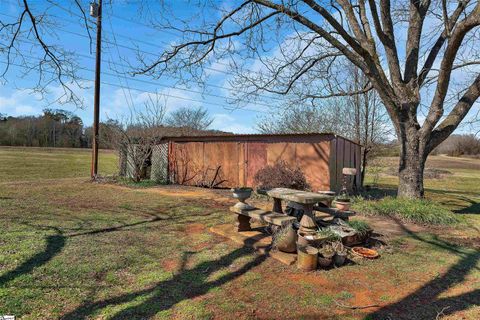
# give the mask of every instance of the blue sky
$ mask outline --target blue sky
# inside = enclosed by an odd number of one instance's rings
[[[256,102],[248,101],[240,107],[231,103],[228,98],[231,94],[228,82],[232,77],[228,70],[227,61],[213,61],[207,70],[207,84],[204,89],[194,81],[188,81],[187,85],[178,83],[178,78],[170,76],[163,76],[158,79],[143,75],[132,77],[127,72],[132,70],[129,65],[138,65],[137,54],[142,54],[148,59],[154,59],[173,42],[179,42],[179,34],[174,31],[159,30],[152,27],[147,19],[164,9],[154,5],[150,7],[151,12],[143,11],[143,19],[138,16],[141,0],[118,0],[109,5],[109,0],[104,0],[103,38],[101,104],[101,120],[121,117],[129,113],[132,105],[139,109],[150,95],[160,94],[169,111],[182,107],[205,107],[214,118],[211,128],[238,133],[255,133],[255,123],[258,117],[264,117],[281,104],[283,98],[267,96]],[[48,12],[59,25],[55,27],[55,33],[45,37],[49,44],[56,44],[75,53],[80,67],[79,74],[85,87],[76,91],[85,101],[85,109],[79,109],[72,105],[48,105],[48,101],[53,101],[60,96],[61,90],[57,83],[49,86],[50,95],[43,97],[26,89],[32,87],[37,79],[35,71],[22,77],[22,68],[12,66],[6,76],[7,82],[0,84],[0,112],[15,116],[22,115],[39,115],[44,107],[65,109],[75,113],[81,117],[86,125],[91,125],[93,116],[93,84],[95,61],[94,42],[91,53],[89,39],[78,9],[72,0],[56,0],[57,6],[48,6]],[[185,1],[173,1],[165,1],[176,15],[182,17],[194,17],[198,9]],[[1,0],[0,5],[0,20],[9,21],[18,15],[19,6],[16,0]],[[32,58],[28,63],[35,61],[41,54],[40,48],[29,43],[22,43],[22,50]],[[406,28],[400,24],[396,29],[396,34],[401,60],[403,60],[404,43],[406,36]],[[34,13],[43,12],[49,2],[42,0],[29,0],[31,9]],[[478,124],[462,126],[457,132],[469,133],[478,131]],[[459,70],[453,73],[452,83],[459,82],[465,78],[465,72]],[[423,102],[427,105],[434,87],[422,90]],[[272,41],[267,43],[271,50],[264,55],[278,55],[277,43]],[[438,27],[431,21],[425,21],[425,34],[434,31]],[[246,64],[255,72],[261,68],[258,60],[252,59],[251,64]],[[220,12],[212,12],[205,17],[214,21],[220,18]],[[466,119],[472,120],[478,112],[478,102]],[[221,7],[228,8],[232,0],[218,1]],[[87,12],[90,0],[80,0]],[[418,116],[420,123],[426,117],[423,109]],[[192,22],[199,23],[201,17],[197,16]],[[89,18],[91,27],[94,27],[94,18]],[[5,61],[4,56],[0,54],[0,63]],[[457,90],[466,87],[462,83]],[[95,33],[91,31],[95,42]],[[23,64],[17,60],[13,63]],[[288,43],[281,44],[288,47]]]
[[[125,75],[130,69],[129,64],[137,65],[136,55],[138,51],[150,58],[154,58],[156,53],[160,53],[170,42],[179,41],[175,33],[156,30],[147,22],[140,22],[137,15],[138,5],[136,1],[124,3],[116,1],[111,5],[104,5],[103,34],[101,106],[101,120],[119,117],[129,112],[129,106],[133,104],[138,109],[148,99],[148,95],[160,94],[170,111],[183,106],[190,107],[203,106],[215,118],[211,128],[239,133],[250,133],[255,131],[254,126],[257,115],[263,114],[264,106],[249,105],[243,109],[229,103],[225,82],[231,75],[227,73],[225,65],[214,63],[208,71],[208,83],[205,90],[192,82],[188,86],[176,84],[177,79],[166,76],[156,79],[146,76],[135,76]],[[62,6],[50,8],[48,12],[61,24],[56,30],[56,37],[46,37],[50,44],[56,43],[77,53],[81,70],[80,74],[86,88],[77,91],[85,100],[85,109],[79,109],[72,105],[47,104],[40,95],[22,89],[31,87],[38,77],[34,72],[24,77],[19,77],[20,69],[13,65],[6,77],[8,81],[0,86],[0,112],[11,116],[41,114],[44,107],[67,109],[75,113],[81,117],[86,125],[91,125],[93,117],[93,85],[95,62],[95,41],[90,54],[90,45],[88,35],[79,16],[80,12],[73,1],[56,1]],[[4,21],[12,20],[11,16],[18,15],[16,0],[2,0],[0,4],[0,18]],[[44,8],[46,1],[30,0],[32,12],[41,12]],[[51,85],[49,98],[51,102],[61,91],[57,85]],[[183,14],[185,3],[179,1],[172,5],[177,14]],[[39,57],[41,52],[37,46],[29,55]],[[26,51],[30,51],[32,46],[26,43]],[[88,11],[88,0],[82,2]],[[94,19],[90,18],[92,27]]]

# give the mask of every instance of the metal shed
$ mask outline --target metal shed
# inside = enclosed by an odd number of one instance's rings
[[[331,133],[311,134],[278,134],[220,135],[177,137],[164,138],[162,142],[152,154],[152,163],[158,163],[163,164],[160,169],[151,170],[158,176],[170,183],[197,186],[206,186],[229,187],[248,186],[255,187],[254,176],[258,170],[277,161],[282,160],[287,163],[301,168],[313,190],[328,190],[339,191],[342,184],[342,168],[348,167],[357,169],[356,184],[360,186],[361,146],[353,141]]]

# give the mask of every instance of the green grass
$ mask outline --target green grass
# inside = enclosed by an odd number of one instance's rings
[[[443,156],[430,156],[427,161],[427,168],[444,169],[453,173],[440,179],[424,179],[425,195],[427,199],[443,205],[454,212],[459,212],[463,214],[472,214],[476,215],[480,214],[480,159],[455,158]],[[390,195],[395,194],[398,184],[398,178],[391,173],[398,171],[398,158],[386,158],[372,162],[372,166],[367,169],[367,173],[365,181],[365,185],[377,185],[379,190],[372,192],[379,195],[384,194]],[[379,176],[375,172],[381,172]]]
[[[458,223],[460,218],[443,206],[428,200],[416,200],[388,197],[378,200],[360,200],[355,202],[353,206],[354,210],[366,215],[376,215],[394,217],[406,222],[409,222],[432,225],[449,225]]]
[[[59,179],[81,177],[89,178],[90,174],[90,169],[91,151],[87,149],[33,148],[11,147],[0,147],[0,182],[15,181],[33,181],[41,179]],[[118,172],[118,159],[116,153],[110,150],[100,150],[99,155],[99,173],[102,175],[112,175]]]
[[[152,187],[158,185],[159,185],[159,183],[153,180],[148,180],[150,179],[144,180],[142,180],[138,182],[135,182],[131,179],[125,178],[121,178],[119,181],[119,183],[130,187],[141,188],[145,188]]]
[[[327,318],[338,319],[388,318],[391,313],[409,318],[432,319],[447,304],[453,314],[474,320],[480,309],[477,298],[480,281],[480,253],[470,242],[463,246],[454,244],[441,235],[418,233],[391,239],[389,251],[381,251],[381,258],[324,271],[303,274],[293,266],[286,266],[209,232],[209,226],[234,222],[234,217],[228,210],[231,202],[221,202],[213,191],[207,199],[204,190],[196,196],[192,187],[189,196],[176,195],[173,187],[140,188],[88,182],[90,153],[82,150],[56,150],[0,148],[0,286],[0,314],[14,314],[20,319],[297,319]],[[107,152],[102,155],[100,170],[102,174],[115,173],[116,154]],[[350,305],[380,304],[380,310],[371,309],[353,310],[338,307],[337,301]],[[473,241],[478,234],[468,238],[462,233],[462,240]],[[462,184],[456,184],[454,190],[462,190]],[[458,211],[466,207],[458,203]],[[446,235],[452,229],[443,229]]]
[[[467,226],[480,226],[480,159],[457,158],[444,156],[430,156],[427,161],[427,168],[443,170],[447,170],[452,173],[439,179],[424,179],[426,202],[413,202],[388,199],[383,203],[371,203],[363,201],[357,201],[355,208],[375,214],[374,210],[379,210],[379,214],[391,215],[410,221],[417,221],[424,224],[432,222],[438,224],[451,224],[458,220],[465,223],[458,224],[458,229]],[[372,162],[372,166],[368,169],[365,184],[377,186],[368,193],[366,198],[379,198],[387,196],[394,197],[398,184],[398,178],[391,173],[398,171],[398,158],[381,158]],[[426,213],[426,217],[421,217],[419,212],[413,210],[421,210]],[[404,210],[403,218],[401,213],[397,216],[395,211]],[[471,234],[479,232],[473,228]],[[397,205],[406,207],[397,209]]]

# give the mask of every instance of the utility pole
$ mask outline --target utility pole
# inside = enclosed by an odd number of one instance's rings
[[[98,0],[98,4],[96,3],[90,3],[90,15],[97,18],[96,54],[95,78],[94,99],[94,114],[93,131],[92,154],[91,174],[91,178],[94,179],[97,177],[98,169],[98,154],[99,122],[100,100],[100,85],[101,63],[101,35],[102,13],[102,0]]]

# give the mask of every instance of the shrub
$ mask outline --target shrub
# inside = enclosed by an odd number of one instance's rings
[[[433,202],[427,200],[409,199],[387,197],[378,201],[368,200],[360,200],[354,203],[353,209],[366,215],[377,215],[395,217],[403,221],[430,225],[453,224],[459,222],[459,218],[449,210],[442,206]]]
[[[283,161],[279,161],[272,165],[269,165],[257,171],[254,177],[255,182],[258,187],[266,189],[275,188],[279,187],[290,188],[300,190],[305,190],[310,188],[310,187],[306,180],[305,176],[299,167],[292,167],[287,164]]]

